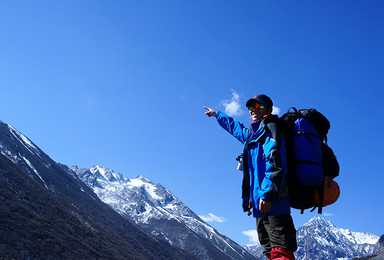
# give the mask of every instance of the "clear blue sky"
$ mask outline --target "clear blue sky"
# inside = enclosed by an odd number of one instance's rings
[[[198,214],[206,217],[210,212],[225,222],[210,222],[213,226],[242,245],[249,243],[249,238],[241,232],[255,229],[255,221],[243,213],[241,207],[241,173],[237,171],[235,157],[242,151],[242,145],[219,127],[215,120],[204,116],[203,105],[225,111],[227,103],[241,104],[237,118],[246,124],[251,122],[244,105],[248,98],[261,93],[269,94],[282,114],[291,106],[302,108],[315,107],[331,120],[329,143],[337,155],[341,165],[341,173],[337,180],[341,187],[341,196],[337,203],[324,209],[323,217],[340,227],[369,232],[379,235],[384,234],[383,209],[383,159],[384,45],[384,2],[375,0],[305,1],[215,0],[209,1],[154,1],[90,1],[16,1],[0,1],[0,85],[1,91],[0,120],[11,125],[26,135],[55,160],[61,163],[87,168],[99,164],[111,168],[129,178],[141,175],[166,187]],[[296,227],[300,226],[316,214],[293,211]]]

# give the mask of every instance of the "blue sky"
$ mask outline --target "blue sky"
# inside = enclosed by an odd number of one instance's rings
[[[383,209],[384,180],[382,163],[384,142],[382,137],[383,121],[384,45],[384,3],[380,1],[356,1],[352,0],[328,1],[227,1],[168,1],[90,1],[8,1],[0,1],[0,86],[1,90],[0,119],[18,129],[58,162],[86,168],[99,164],[111,168],[129,178],[141,175],[166,187],[198,214],[212,217],[212,226],[242,245],[249,243],[256,222],[241,211],[241,173],[236,170],[236,159],[243,146],[219,127],[215,120],[204,115],[203,105],[224,111],[231,105],[237,109],[230,111],[242,122],[249,124],[250,120],[244,105],[248,98],[261,93],[271,96],[281,115],[292,106],[299,108],[316,108],[330,119],[329,143],[338,157],[341,167],[341,174],[336,180],[341,186],[341,196],[335,204],[325,208],[323,217],[340,227],[380,235],[384,234]],[[293,215],[296,226],[300,226],[318,214],[306,212],[303,216],[294,210]]]

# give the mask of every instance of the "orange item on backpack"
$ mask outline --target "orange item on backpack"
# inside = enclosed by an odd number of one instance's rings
[[[323,202],[322,206],[324,207],[333,203],[336,202],[340,195],[340,190],[339,186],[333,179],[329,179],[327,175],[325,178],[324,187],[324,193]],[[315,196],[315,200],[318,205],[320,204],[319,192],[316,189]]]

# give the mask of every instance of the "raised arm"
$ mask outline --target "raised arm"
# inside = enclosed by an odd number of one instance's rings
[[[244,126],[244,125],[235,119],[229,116],[222,112],[214,110],[214,109],[207,107],[202,107],[208,111],[204,113],[209,117],[215,117],[220,126],[241,142],[243,143],[245,142],[247,138],[249,133],[249,129],[245,127]]]

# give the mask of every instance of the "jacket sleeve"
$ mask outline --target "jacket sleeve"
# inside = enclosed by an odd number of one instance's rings
[[[246,142],[248,135],[250,130],[247,128],[241,123],[235,119],[229,116],[222,112],[218,111],[216,115],[216,118],[220,126],[241,142],[244,143]]]
[[[272,201],[278,197],[280,192],[284,185],[285,175],[287,171],[286,164],[286,152],[285,143],[283,139],[282,134],[280,130],[275,123],[267,123],[267,136],[265,142],[263,146],[266,164],[266,169],[265,176],[261,184],[261,191],[260,198],[267,201]]]

